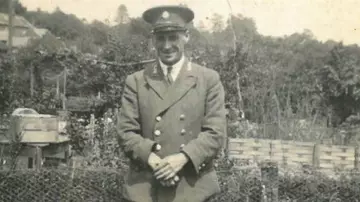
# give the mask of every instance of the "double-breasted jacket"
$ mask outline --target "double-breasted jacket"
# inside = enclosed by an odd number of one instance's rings
[[[122,98],[122,105],[118,117],[117,129],[119,136],[119,142],[125,153],[130,159],[130,168],[125,180],[124,190],[124,196],[130,200],[138,202],[200,202],[220,191],[219,185],[213,162],[219,153],[221,149],[226,136],[226,124],[224,96],[224,89],[218,73],[213,70],[185,60],[178,77],[172,85],[168,85],[165,80],[159,64],[151,64],[142,70],[127,76]],[[182,151],[189,157],[189,161],[178,174],[180,179],[177,185],[172,187],[163,187],[154,179],[152,169],[148,166],[147,161],[154,143],[161,145],[161,149],[155,152],[162,158]]]

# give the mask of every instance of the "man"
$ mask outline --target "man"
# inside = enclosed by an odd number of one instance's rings
[[[163,6],[151,8],[143,13],[144,20],[152,25],[153,41],[157,52],[158,60],[143,70],[127,76],[123,93],[122,104],[118,119],[119,142],[125,153],[130,159],[130,170],[125,180],[124,195],[128,200],[138,202],[202,202],[220,191],[217,176],[212,163],[219,153],[223,144],[226,128],[224,96],[224,90],[217,72],[190,62],[184,53],[184,47],[190,38],[186,25],[194,19],[194,12],[188,8],[179,6]]]

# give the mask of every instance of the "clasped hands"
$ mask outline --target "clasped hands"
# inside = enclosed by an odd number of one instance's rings
[[[180,180],[177,174],[183,167],[188,161],[188,159],[186,155],[182,153],[178,153],[176,154],[170,155],[162,159],[157,155],[155,153],[151,153],[148,159],[148,163],[153,170],[154,174],[154,177],[164,186],[172,186],[174,185]]]

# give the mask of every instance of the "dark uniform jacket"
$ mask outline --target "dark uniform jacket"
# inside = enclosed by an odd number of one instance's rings
[[[226,125],[224,95],[224,89],[217,72],[202,66],[192,63],[186,59],[176,81],[170,86],[165,82],[163,74],[159,64],[151,64],[143,70],[128,76],[125,84],[120,112],[118,118],[118,125],[119,141],[125,153],[130,159],[130,170],[125,179],[124,196],[130,200],[138,202],[201,202],[210,196],[220,191],[217,176],[212,163],[219,153],[226,135]],[[147,161],[154,143],[159,143],[162,149],[155,153],[162,158],[182,151],[186,153],[190,160],[179,173],[180,180],[175,187],[163,187],[154,179],[152,169],[148,166]]]

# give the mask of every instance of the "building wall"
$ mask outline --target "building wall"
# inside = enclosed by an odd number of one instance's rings
[[[15,47],[26,46],[29,40],[32,37],[29,33],[29,28],[21,27],[14,27],[13,30],[13,44]],[[0,41],[6,44],[7,44],[9,31],[7,25],[0,24]]]

